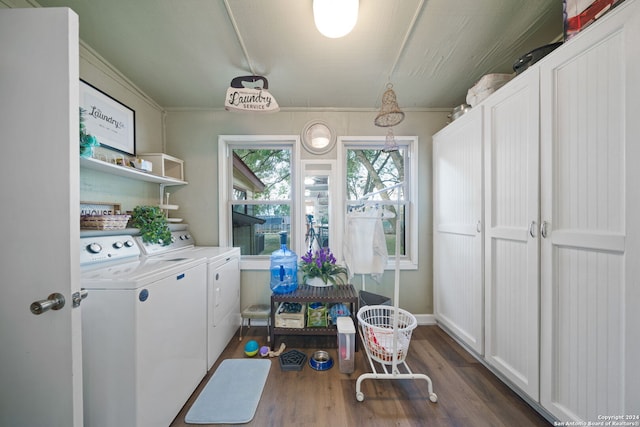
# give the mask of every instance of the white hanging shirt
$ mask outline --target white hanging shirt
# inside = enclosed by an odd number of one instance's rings
[[[379,281],[384,271],[388,258],[388,254],[384,232],[380,215],[374,215],[370,212],[352,212],[347,215],[346,221],[344,245],[344,258],[349,271],[349,278],[352,279],[354,274],[371,274],[374,279]]]

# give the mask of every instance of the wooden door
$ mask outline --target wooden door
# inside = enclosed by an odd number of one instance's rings
[[[484,141],[485,187],[485,358],[489,363],[530,396],[537,401],[539,390],[539,256],[538,232],[539,214],[539,91],[538,70],[532,67],[485,101],[485,136]]]
[[[3,158],[0,173],[2,180],[0,218],[3,246],[0,262],[2,296],[0,303],[0,426],[82,426],[82,375],[80,309],[72,308],[72,293],[79,290],[79,195],[78,98],[79,62],[78,16],[67,8],[39,9],[0,9],[0,137]],[[30,313],[31,302],[45,299],[54,292],[62,294],[66,301],[63,308],[38,315]]]
[[[482,108],[477,106],[434,136],[433,167],[434,187],[434,282],[435,315],[439,323],[479,354],[483,354],[483,288],[482,265],[483,238],[482,227]]]
[[[542,219],[545,233],[541,241],[541,289],[542,293],[541,404],[560,420],[596,421],[603,415],[636,415],[640,413],[640,371],[637,366],[640,356],[640,233],[640,119],[640,54],[640,1],[627,1],[573,38],[541,64],[541,105]],[[621,422],[639,422],[624,417]]]

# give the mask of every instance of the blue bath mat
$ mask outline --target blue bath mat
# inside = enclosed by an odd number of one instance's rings
[[[192,424],[236,424],[247,423],[253,419],[271,366],[271,361],[267,359],[226,359],[218,367],[186,415],[185,422]]]

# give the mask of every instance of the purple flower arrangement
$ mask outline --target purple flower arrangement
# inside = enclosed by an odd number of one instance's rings
[[[303,274],[303,281],[312,278],[321,278],[325,283],[338,284],[344,284],[347,273],[347,269],[340,265],[336,264],[337,260],[329,248],[321,248],[314,253],[310,249],[305,255],[301,256],[300,269]]]

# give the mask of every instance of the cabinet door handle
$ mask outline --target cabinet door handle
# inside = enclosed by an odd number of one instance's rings
[[[482,230],[482,227],[481,220],[478,220],[477,223],[476,229],[479,234]]]
[[[529,233],[532,238],[533,238],[537,237],[535,235],[536,221],[531,221],[529,228]]]
[[[540,228],[540,234],[543,238],[547,238],[547,221],[542,221]]]

